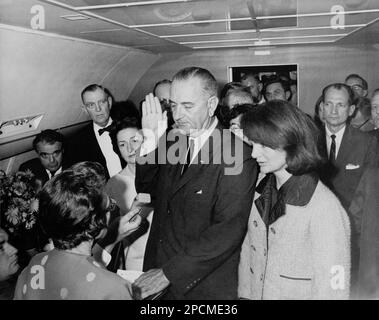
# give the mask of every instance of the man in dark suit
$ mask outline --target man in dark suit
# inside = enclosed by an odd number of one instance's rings
[[[159,100],[151,94],[147,96],[143,106],[143,133],[145,138],[137,164],[136,183],[137,192],[151,193],[155,201],[154,216],[145,254],[144,270],[149,270],[134,282],[136,297],[142,299],[167,289],[166,299],[237,299],[237,276],[240,248],[245,234],[257,177],[257,164],[251,157],[251,149],[228,130],[223,130],[214,114],[218,102],[216,81],[209,71],[196,67],[189,67],[180,71],[174,76],[171,88],[170,97],[175,129],[169,133],[167,145],[168,149],[164,146],[166,142],[167,115],[161,111]],[[227,159],[232,153],[235,158],[233,163]],[[191,147],[187,149],[186,136]],[[159,162],[152,163],[156,155]],[[175,151],[179,151],[179,157]]]
[[[335,83],[324,88],[322,95],[322,101],[320,105],[321,110],[325,123],[325,140],[324,149],[329,158],[329,162],[322,175],[324,181],[338,197],[349,215],[351,224],[351,255],[352,259],[351,272],[351,290],[354,294],[357,277],[359,254],[359,235],[360,226],[356,222],[358,221],[349,210],[350,205],[363,174],[367,169],[377,167],[378,159],[378,142],[374,135],[359,130],[348,124],[349,117],[353,115],[355,109],[354,100],[354,94],[351,88],[345,84],[339,83]]]
[[[349,86],[341,83],[335,83],[324,88],[322,95],[322,101],[320,105],[321,110],[325,123],[325,140],[324,149],[329,159],[328,169],[323,172],[323,178],[339,198],[345,209],[348,210],[351,201],[363,172],[369,167],[377,165],[377,142],[374,136],[353,127],[348,123],[349,117],[353,115],[355,109],[354,100],[354,94]]]
[[[19,166],[19,171],[25,171],[30,170],[40,182],[42,187],[52,176],[61,172],[65,168],[67,164],[64,160],[64,136],[56,131],[49,129],[47,129],[38,134],[33,141],[33,148],[39,157],[25,162]]]
[[[96,84],[92,84],[83,89],[81,96],[84,108],[93,122],[86,126],[73,136],[69,145],[69,149],[70,163],[72,164],[83,161],[91,161],[101,163],[106,170],[108,178],[118,173],[122,169],[120,159],[114,150],[111,139],[109,135],[109,127],[113,121],[109,114],[112,107],[113,99],[108,89]]]

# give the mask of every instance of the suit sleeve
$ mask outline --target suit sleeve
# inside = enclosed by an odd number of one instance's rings
[[[172,257],[168,262],[163,265],[163,272],[169,280],[175,292],[183,295],[194,287],[205,277],[217,268],[235,253],[238,252],[244,238],[247,228],[247,223],[253,198],[257,176],[257,170],[256,163],[250,156],[247,157],[226,176],[222,167],[218,179],[216,194],[216,201],[213,209],[214,215],[213,223],[202,233],[200,237],[187,244],[184,254]]]

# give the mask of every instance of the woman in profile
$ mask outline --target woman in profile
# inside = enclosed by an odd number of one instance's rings
[[[106,236],[112,237],[111,232],[113,228],[106,229],[109,218],[111,201],[104,191],[105,174],[100,175],[96,167],[101,165],[92,163],[93,167],[85,168],[81,165],[77,170],[71,169],[62,172],[46,183],[39,195],[39,220],[41,227],[54,244],[54,249],[34,256],[27,267],[23,270],[18,279],[14,299],[19,300],[42,300],[49,299],[53,300],[66,299],[72,300],[93,299],[97,300],[114,299],[131,299],[131,290],[130,283],[117,275],[107,270],[91,256],[94,241],[101,237],[102,233],[106,231]],[[122,228],[125,236],[136,230],[141,220],[139,217],[131,219],[136,212],[131,211],[124,217]],[[117,222],[117,231],[121,230],[121,223]]]
[[[323,162],[317,147],[319,132],[312,119],[296,107],[285,101],[273,100],[257,107],[243,116],[241,126],[253,147],[252,157],[256,159],[264,176],[258,183],[248,223],[248,231],[242,246],[239,269],[239,297],[245,299],[347,299],[349,295],[350,267],[350,227],[347,214],[336,197],[318,178],[317,171]]]

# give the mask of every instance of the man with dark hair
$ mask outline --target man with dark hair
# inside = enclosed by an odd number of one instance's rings
[[[189,67],[181,70],[174,76],[170,93],[171,107],[176,130],[171,132],[167,139],[168,150],[159,143],[167,140],[164,135],[166,126],[160,127],[158,123],[165,123],[167,119],[166,114],[162,114],[158,99],[151,94],[147,96],[143,106],[143,116],[142,121],[144,140],[137,162],[136,173],[136,192],[150,193],[156,201],[154,215],[145,254],[144,267],[145,273],[134,283],[136,298],[143,298],[157,293],[167,288],[168,292],[165,298],[170,299],[237,299],[237,277],[238,261],[242,240],[245,233],[257,176],[257,164],[251,157],[251,149],[227,129],[223,130],[214,114],[218,104],[216,80],[208,70],[196,67]],[[170,136],[172,132],[178,132],[176,145],[188,138],[188,147],[174,159],[169,158],[174,144]],[[151,156],[166,156],[167,160],[165,164],[143,163]],[[232,150],[236,158],[235,164],[227,163],[225,155]]]
[[[241,77],[241,84],[249,88],[251,94],[254,100],[254,104],[261,104],[265,102],[265,98],[262,94],[263,85],[258,75],[256,74],[251,73],[247,73]]]
[[[118,173],[122,169],[120,159],[114,150],[109,134],[110,126],[113,120],[110,115],[110,111],[112,107],[113,100],[109,90],[97,84],[92,84],[83,89],[81,96],[84,108],[88,114],[92,121],[72,137],[69,146],[70,163],[72,164],[83,161],[91,161],[98,162],[104,166],[107,170],[107,176],[108,178]]]
[[[352,270],[351,275],[352,291],[354,292],[357,273],[357,263],[359,255],[357,233],[358,235],[360,227],[356,222],[357,220],[352,218],[349,208],[363,173],[368,169],[377,167],[378,161],[378,143],[376,137],[353,127],[349,123],[349,118],[353,115],[355,107],[354,103],[355,99],[353,91],[348,85],[341,83],[335,83],[329,85],[323,89],[320,107],[323,115],[325,126],[325,130],[324,155],[329,158],[329,163],[322,173],[322,177],[324,181],[338,197],[345,209],[350,215],[352,231]]]
[[[291,97],[291,92],[289,84],[285,81],[283,80],[279,77],[273,77],[268,79],[263,88],[263,93],[266,100],[266,101],[277,100],[282,100],[289,101]]]
[[[355,95],[355,98],[362,97],[366,97],[368,93],[368,85],[367,81],[357,74],[351,74],[347,76],[345,80],[345,84],[349,86],[353,91]]]
[[[38,156],[38,157],[25,162],[21,164],[19,170],[24,171],[30,170],[41,183],[42,186],[54,175],[59,173],[67,167],[67,161],[64,161],[64,136],[58,132],[50,129],[47,129],[36,135],[35,139],[33,141],[33,147]]]
[[[355,112],[351,121],[351,125],[356,128],[357,128],[362,131],[370,131],[374,129],[374,127],[371,121],[371,104],[370,99],[369,99],[365,97],[360,97],[355,101],[356,108]]]

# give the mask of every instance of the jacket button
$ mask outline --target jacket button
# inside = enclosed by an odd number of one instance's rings
[[[260,278],[260,281],[263,281],[263,273]]]
[[[160,238],[159,243],[163,243],[163,240],[161,239]]]
[[[268,250],[264,249],[264,253],[263,253],[265,257],[267,255],[267,251]]]
[[[270,229],[273,234],[276,234],[276,232],[274,228],[272,226]]]
[[[256,228],[258,225],[257,221],[255,219],[253,223]]]

